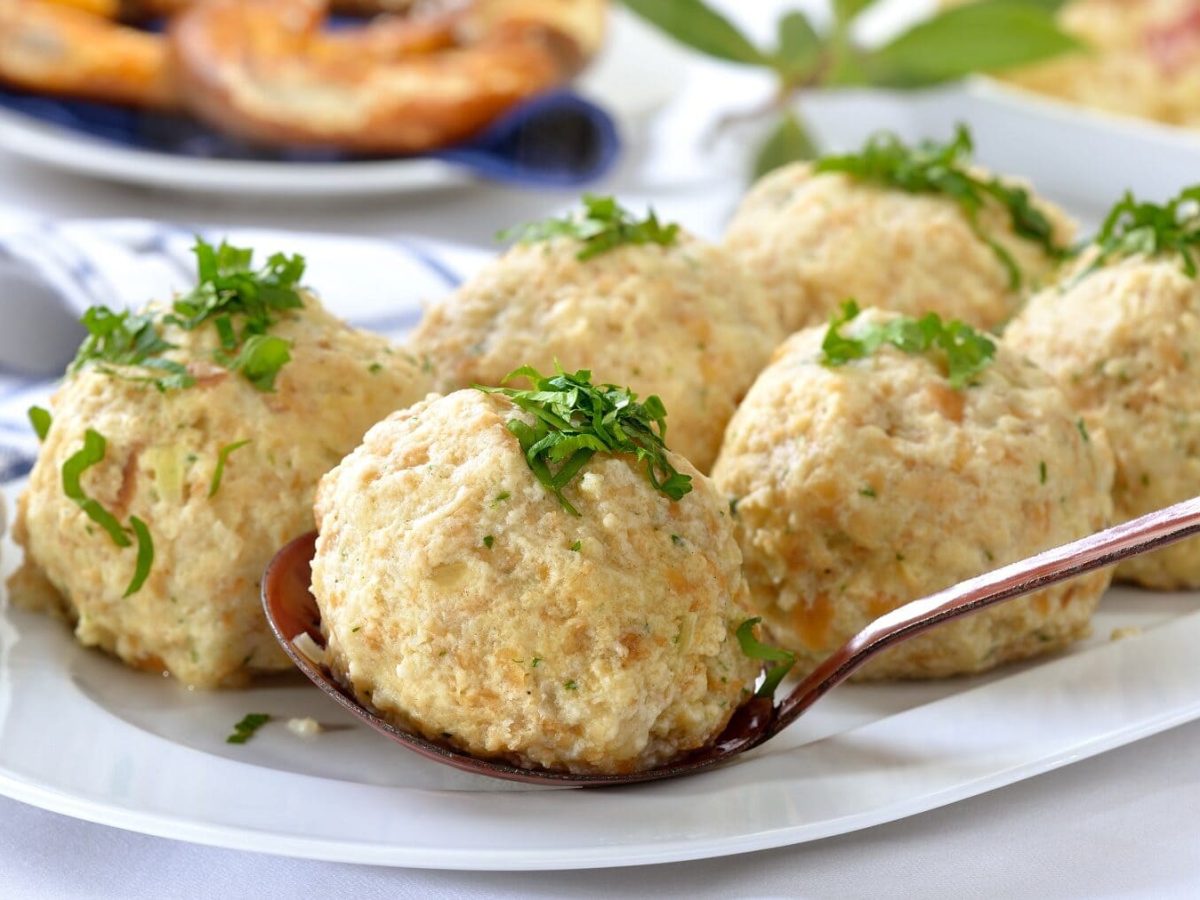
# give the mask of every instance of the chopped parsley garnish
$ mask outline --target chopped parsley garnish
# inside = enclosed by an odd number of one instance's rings
[[[569,550],[573,552],[581,552],[582,544],[581,540],[576,540],[570,545]]]
[[[756,692],[755,696],[769,698],[773,696],[777,687],[793,666],[796,660],[793,652],[763,644],[756,639],[753,633],[753,627],[762,620],[759,616],[742,622],[736,630],[736,636],[743,654],[750,658],[775,664],[767,669],[763,682]]]
[[[943,194],[956,202],[977,237],[987,245],[1008,274],[1010,289],[1021,287],[1021,273],[1010,253],[993,238],[983,232],[978,219],[989,198],[999,203],[1007,211],[1011,229],[1015,234],[1040,246],[1049,257],[1058,258],[1066,256],[1069,248],[1056,244],[1053,227],[1048,218],[1032,204],[1028,191],[1023,188],[1005,184],[995,176],[984,178],[971,172],[972,139],[967,127],[958,124],[954,139],[944,144],[925,140],[912,146],[903,143],[894,133],[880,132],[871,136],[859,153],[823,157],[814,164],[817,173],[841,172],[860,180],[872,182],[915,194]]]
[[[377,362],[372,362],[368,367],[368,372],[372,374],[377,374],[382,371],[384,367],[381,363]]]
[[[1200,185],[1194,185],[1183,190],[1164,205],[1137,201],[1128,190],[1109,213],[1092,243],[1098,251],[1091,264],[1080,273],[1075,283],[1112,260],[1138,254],[1152,256],[1173,253],[1179,254],[1182,271],[1190,278],[1195,278],[1198,271],[1195,254],[1200,248]]]
[[[505,490],[497,494],[495,498],[495,503],[499,503],[504,501],[510,499],[511,495],[509,491]]]
[[[236,356],[230,357],[222,354],[216,358],[219,362],[232,371],[239,372],[259,390],[265,393],[273,392],[275,388],[275,381],[280,371],[291,359],[291,342],[277,336],[263,335],[259,334],[249,338]]]
[[[494,536],[489,534],[489,535],[484,536],[482,542],[485,547],[490,550],[494,544]]]
[[[1039,461],[1039,478],[1040,484],[1046,484],[1048,475],[1047,465],[1045,461]]]
[[[271,716],[267,714],[259,714],[253,713],[247,715],[234,726],[234,732],[225,741],[230,744],[245,744],[257,731],[271,720]]]
[[[868,485],[859,490],[860,495],[870,498],[877,498],[877,492],[872,486]]]
[[[81,479],[84,472],[103,461],[107,451],[107,440],[95,430],[88,428],[85,433],[84,446],[64,462],[61,471],[63,491],[68,498],[75,501],[88,518],[103,528],[118,547],[127,548],[134,544],[126,531],[132,530],[137,542],[137,553],[134,573],[124,595],[128,597],[140,590],[149,574],[154,558],[153,541],[147,526],[141,519],[131,515],[129,530],[125,528],[114,515],[93,498],[88,497],[81,484]]]
[[[191,387],[195,381],[182,364],[165,358],[161,355],[175,347],[161,336],[152,313],[148,312],[137,314],[128,311],[116,312],[104,306],[93,306],[84,313],[80,321],[88,333],[68,371],[74,373],[91,363],[104,373],[115,376],[120,375],[113,367],[138,367],[158,373],[130,379],[149,382],[162,391]]]
[[[68,498],[76,502],[87,516],[106,531],[116,545],[123,548],[131,546],[132,542],[117,519],[97,501],[87,496],[81,484],[81,477],[86,470],[102,462],[106,456],[107,441],[101,434],[90,428],[85,431],[84,446],[64,462],[61,471],[63,491]]]
[[[652,210],[641,220],[636,219],[632,213],[620,206],[614,198],[585,194],[582,199],[583,209],[581,213],[524,224],[500,233],[499,239],[526,244],[551,240],[558,237],[568,237],[578,240],[583,245],[575,257],[582,262],[624,245],[656,244],[670,247],[677,239],[680,229],[677,224],[662,224]]]
[[[130,516],[130,526],[133,531],[137,541],[137,551],[134,574],[123,596],[128,597],[137,593],[146,581],[152,567],[154,558],[154,548],[153,541],[148,528],[144,522],[136,516]]]
[[[653,487],[676,502],[692,490],[691,477],[677,472],[666,457],[666,411],[660,399],[652,395],[639,404],[636,393],[610,384],[592,385],[590,371],[581,370],[569,375],[560,368],[556,375],[547,378],[531,367],[522,367],[507,375],[502,384],[521,377],[531,382],[533,390],[476,386],[481,392],[505,395],[517,407],[535,417],[533,426],[515,417],[507,423],[508,430],[516,436],[534,475],[559,501],[564,510],[575,516],[581,515],[564,497],[563,491],[596,453],[631,454],[644,464],[647,476]]]
[[[209,320],[237,316],[242,320],[242,341],[251,335],[264,334],[274,321],[273,313],[304,307],[299,284],[305,270],[305,259],[298,255],[273,254],[259,271],[252,270],[253,250],[231,246],[224,241],[216,248],[198,237],[193,250],[197,260],[198,283],[192,291],[176,299],[167,321],[191,332]],[[227,326],[217,326],[219,332],[232,333],[232,319]]]
[[[208,494],[209,499],[214,497],[219,491],[228,459],[235,452],[251,443],[248,439],[231,443],[221,447],[218,451],[217,460],[212,477]]]
[[[1077,419],[1076,426],[1081,436],[1082,440],[1086,443],[1090,442],[1090,435],[1082,417]]]
[[[52,417],[50,412],[44,408],[35,405],[30,407],[27,412],[29,420],[39,440],[44,441],[52,424]]]
[[[575,691],[578,687],[576,680],[568,680],[563,685],[566,690]]]
[[[532,660],[531,664],[531,668],[537,668],[540,664],[543,658],[535,656]]]
[[[267,333],[277,313],[304,306],[299,284],[305,268],[304,257],[273,254],[259,270],[251,270],[253,250],[222,244],[217,248],[198,238],[194,250],[197,259],[198,283],[192,291],[176,298],[167,313],[116,311],[97,305],[86,311],[81,321],[88,333],[69,370],[72,374],[90,363],[107,374],[151,383],[161,391],[191,387],[196,381],[184,365],[163,356],[176,347],[163,337],[162,326],[173,325],[192,332],[211,322],[221,345],[213,359],[224,367],[242,374],[259,390],[272,391],[278,371],[290,360],[290,342]],[[131,376],[113,367],[131,367],[149,370],[146,376]]]
[[[996,345],[990,338],[958,320],[944,321],[935,313],[928,313],[922,317],[898,316],[881,323],[873,323],[862,329],[860,336],[853,337],[842,334],[841,328],[855,319],[861,311],[857,303],[852,299],[843,302],[840,312],[833,315],[822,344],[822,364],[833,368],[868,356],[885,344],[889,344],[910,355],[937,351],[945,357],[950,386],[956,389],[964,388],[993,361]]]

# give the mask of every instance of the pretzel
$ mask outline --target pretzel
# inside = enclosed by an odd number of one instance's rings
[[[143,21],[156,18],[169,17],[203,0],[51,0],[53,2],[82,6],[96,11],[111,18],[120,18],[127,21]],[[430,5],[429,0],[332,0],[331,7],[335,12],[361,16],[370,16],[380,14],[407,14],[420,7]]]
[[[356,28],[323,31],[328,3],[319,0],[0,0],[0,81],[25,90],[154,109],[185,109],[220,130],[260,143],[329,146],[360,153],[417,152],[468,138],[517,102],[568,80],[596,51],[603,34],[605,0],[476,0],[433,15],[383,16]],[[140,31],[116,20],[173,12],[167,37]],[[335,0],[359,8],[426,8],[424,0]]]
[[[368,155],[416,152],[467,139],[514,104],[567,81],[594,54],[603,36],[605,0],[478,0],[463,9],[432,18],[400,19],[387,16],[356,28],[322,31],[328,5],[322,0],[207,0],[186,9],[170,21],[169,36],[182,102],[197,118],[254,142],[335,147]]]
[[[161,37],[114,23],[97,13],[113,9],[101,0],[50,3],[37,0],[0,0],[0,81],[25,90],[149,108],[172,108],[176,99],[166,43]]]

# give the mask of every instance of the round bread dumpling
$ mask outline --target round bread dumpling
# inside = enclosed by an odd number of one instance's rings
[[[843,300],[851,296],[864,306],[884,308],[915,316],[932,311],[979,328],[994,329],[1010,319],[1035,286],[1055,269],[1058,261],[1037,242],[1015,235],[1006,208],[989,196],[979,210],[975,227],[953,197],[935,193],[911,193],[837,173],[816,173],[810,163],[797,163],[779,169],[762,178],[747,194],[728,228],[724,246],[762,282],[768,300],[787,332],[826,321]],[[1034,197],[1029,202],[1050,221],[1057,246],[1068,246],[1075,227],[1059,208]],[[1018,281],[988,240],[994,241],[1010,258],[1020,276]]]
[[[641,396],[658,395],[670,413],[667,436],[670,446],[706,473],[717,455],[725,424],[782,335],[757,286],[723,249],[682,233],[668,244],[623,245],[582,260],[582,243],[568,235],[537,243],[518,244],[427,313],[412,339],[415,351],[437,361],[438,389],[447,392],[477,384],[496,385],[518,366],[528,364],[547,372],[557,364],[568,370],[587,369],[605,381],[631,386]]]
[[[181,367],[176,372],[92,361],[68,376],[51,401],[52,421],[19,507],[15,536],[24,547],[26,566],[13,581],[13,598],[27,606],[46,606],[73,621],[78,641],[107,650],[135,668],[171,674],[191,687],[239,687],[254,673],[291,668],[268,628],[259,600],[259,581],[267,563],[282,544],[312,529],[312,505],[318,480],[360,441],[365,431],[382,417],[427,395],[428,378],[412,358],[393,350],[385,339],[353,330],[325,311],[314,297],[301,291],[302,307],[277,313],[258,363],[290,341],[290,359],[275,372],[273,388],[250,363],[236,371],[216,362],[222,352],[220,333],[210,322],[192,330],[160,323],[159,338],[174,346],[154,359]],[[183,372],[191,385],[156,388],[151,379]],[[147,315],[161,322],[161,307]],[[138,563],[149,550],[148,567]]]
[[[778,643],[796,652],[800,672],[813,667],[869,622],[899,606],[995,568],[1092,533],[1107,524],[1111,511],[1112,462],[1102,431],[1086,435],[1055,382],[1031,364],[1000,346],[991,362],[960,389],[951,387],[942,350],[909,354],[889,344],[834,368],[824,363],[824,327],[793,334],[759,378],[731,423],[713,478],[731,499],[754,609]],[[861,678],[928,678],[983,671],[999,664],[1061,648],[1089,631],[1089,620],[1112,575],[1102,570],[937,627],[884,652],[862,670]],[[896,314],[870,310],[842,328],[845,335],[861,340]]]
[[[397,725],[480,757],[501,758],[520,765],[584,773],[618,773],[646,769],[706,743],[720,733],[758,675],[758,665],[742,653],[735,631],[746,618],[746,587],[726,501],[681,455],[666,454],[676,469],[691,476],[692,491],[674,501],[652,486],[643,463],[628,455],[596,454],[562,492],[574,515],[535,477],[509,422],[535,423],[506,398],[466,389],[399,411],[369,431],[363,444],[321,482],[316,507],[319,534],[312,575],[331,670],[354,694]]]
[[[1139,255],[1113,262],[1080,276],[1094,261],[1090,253],[1080,260],[1079,269],[1067,275],[1062,289],[1050,288],[1034,297],[1006,332],[1004,340],[1014,351],[1024,354],[1055,376],[1091,433],[1103,429],[1108,434],[1116,460],[1114,499],[1116,521],[1123,521],[1200,494],[1200,332],[1200,282],[1182,272],[1182,260],[1176,256],[1149,258]],[[1200,540],[1192,539],[1120,563],[1116,578],[1159,589],[1200,588]]]

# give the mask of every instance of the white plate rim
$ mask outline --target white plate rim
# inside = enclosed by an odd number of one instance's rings
[[[1066,750],[1021,769],[1011,769],[922,802],[879,809],[876,814],[841,822],[821,830],[811,829],[801,838],[786,830],[717,843],[694,842],[661,845],[644,853],[622,847],[620,858],[610,854],[588,854],[579,850],[519,857],[496,851],[472,850],[473,858],[465,859],[461,851],[443,855],[425,848],[404,852],[392,846],[274,836],[252,830],[200,824],[185,818],[137,813],[88,801],[16,778],[0,768],[0,795],[57,814],[141,834],[217,848],[252,852],[308,860],[401,868],[460,871],[562,871],[666,864],[731,856],[818,841],[897,821],[1006,787],[1135,742],[1200,718],[1200,699],[1195,708],[1169,716],[1105,740],[1098,740]]]
[[[510,847],[399,845],[366,839],[336,840],[220,823],[105,802],[26,777],[8,767],[0,749],[0,794],[55,812],[123,829],[217,847],[347,863],[457,870],[559,870],[652,864],[711,858],[797,844],[843,834],[913,815],[1033,777],[1200,717],[1200,658],[1187,658],[1200,635],[1200,611],[1181,616],[1136,639],[1094,646],[1082,653],[1044,661],[1007,677],[779,754],[761,764],[768,774],[778,765],[799,767],[841,752],[838,742],[870,740],[905,743],[915,732],[935,744],[943,738],[937,725],[960,727],[963,710],[987,712],[1020,682],[1033,699],[1052,695],[1056,681],[1095,677],[1096,673],[1170,670],[1170,683],[1133,685],[1133,693],[1115,699],[1104,729],[1076,729],[1070,722],[1052,727],[1066,729],[1062,738],[1010,764],[975,766],[969,755],[962,760],[970,774],[945,778],[934,768],[938,788],[820,821],[800,824],[766,820],[739,833],[633,845],[623,842],[615,822],[608,842],[538,846],[515,851]],[[651,788],[622,789],[621,806],[631,816],[696,802],[706,786],[718,789],[707,802],[733,791],[754,793],[795,791],[798,785],[742,785],[735,766],[665,785],[662,797],[650,797]],[[421,809],[423,828],[435,828],[453,820],[436,821],[442,791],[353,785],[356,800],[378,790],[380,801],[400,809]],[[173,751],[205,757],[212,772],[235,772],[245,785],[266,779],[261,765],[212,757],[192,748],[171,746]],[[505,798],[486,802],[556,809],[557,798],[578,794],[575,790],[524,794],[468,794],[473,798]],[[303,790],[341,791],[338,781],[283,771],[271,772]],[[129,726],[132,744],[156,747],[170,742]],[[1127,718],[1128,705],[1149,703],[1150,714]],[[977,755],[987,756],[996,749],[985,743]],[[692,780],[725,778],[720,786]],[[761,760],[743,762],[747,775]],[[1037,709],[1024,709],[1021,716],[1037,718]],[[577,810],[592,801],[576,796]],[[9,672],[10,689],[21,690]],[[586,792],[602,798],[610,790]],[[37,675],[56,671],[52,663]],[[690,796],[689,783],[702,790]],[[1006,737],[997,733],[995,740],[1004,745]],[[1101,706],[1111,699],[1101,691]]]

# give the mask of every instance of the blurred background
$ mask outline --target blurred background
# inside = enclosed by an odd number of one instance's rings
[[[53,19],[40,33],[30,23],[47,7],[86,17],[117,10],[108,0],[2,0],[0,29],[8,48],[0,56],[0,70],[9,86],[0,98],[0,209],[10,218],[147,217],[186,224],[252,225],[376,235],[411,233],[491,247],[497,230],[560,209],[585,190],[619,195],[631,206],[647,203],[705,235],[718,234],[785,111],[795,110],[810,150],[849,147],[880,127],[908,136],[946,137],[959,120],[971,124],[981,162],[1032,179],[1045,194],[1093,217],[1126,187],[1157,198],[1172,191],[1194,171],[1200,140],[1190,128],[1152,122],[1147,116],[1180,118],[1137,97],[1121,96],[1107,103],[1127,107],[1117,116],[1028,91],[1075,81],[1098,98],[1109,81],[1155,93],[1154,77],[1193,97],[1200,15],[1189,0],[1140,4],[1111,0],[1077,0],[1068,4],[1008,0],[1009,17],[966,19],[930,35],[929,17],[963,15],[962,5],[922,0],[829,3],[824,0],[685,0],[607,3],[607,23],[574,82],[558,86],[550,99],[515,105],[483,141],[403,158],[364,158],[311,147],[262,147],[221,135],[230,109],[200,99],[201,116],[66,99],[36,64],[49,62],[58,75],[87,48],[138,56],[109,32],[79,37]],[[916,26],[926,31],[878,64],[832,71],[813,61],[848,41],[863,59]],[[1037,62],[1063,52],[1035,17],[1054,18],[1066,34],[1089,43],[1061,70]],[[1034,60],[1023,85],[972,74],[1015,59]],[[749,49],[709,22],[706,13],[723,16]],[[338,34],[365,30],[364,22],[338,18]],[[784,133],[775,150],[797,155],[795,135]],[[29,63],[22,43],[55,52]],[[159,8],[149,10],[141,27],[163,28]],[[502,76],[485,65],[472,75],[482,83]],[[319,83],[323,72],[314,64],[308,77]],[[360,77],[332,69],[329,79]]]

